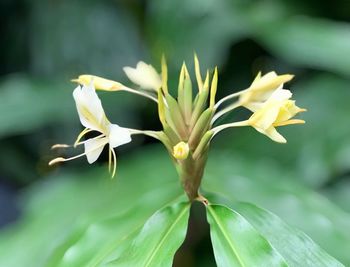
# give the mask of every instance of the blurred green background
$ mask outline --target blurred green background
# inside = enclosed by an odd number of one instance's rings
[[[346,265],[350,265],[350,123],[350,0],[325,1],[221,0],[83,1],[55,0],[48,1],[2,0],[0,4],[0,63],[0,226],[0,266],[48,266],[65,266],[61,259],[67,250],[76,244],[83,258],[92,253],[83,233],[92,222],[101,221],[115,213],[130,212],[140,204],[143,208],[135,220],[147,219],[158,207],[155,203],[164,203],[179,194],[180,190],[175,171],[163,148],[147,138],[135,137],[132,143],[117,149],[118,159],[117,179],[110,182],[106,168],[106,156],[100,158],[99,163],[90,167],[83,158],[57,167],[47,167],[48,161],[54,157],[72,152],[49,150],[53,143],[72,143],[81,129],[71,94],[74,86],[69,80],[85,72],[128,83],[122,70],[122,66],[134,66],[140,59],[152,64],[159,70],[161,53],[166,55],[170,73],[170,84],[175,90],[179,72],[183,59],[193,70],[193,51],[199,55],[202,71],[219,67],[219,98],[249,85],[258,71],[296,74],[294,80],[286,86],[293,92],[298,105],[309,110],[301,116],[308,122],[304,125],[281,128],[289,143],[285,145],[277,144],[250,128],[226,131],[218,136],[213,143],[203,184],[203,191],[217,191],[239,200],[253,202],[276,213],[288,223],[304,231],[328,252]],[[143,129],[160,129],[156,106],[150,101],[121,92],[100,94],[106,112],[111,121],[122,126]],[[195,208],[192,215],[189,237],[175,258],[179,266],[214,266],[203,210]],[[239,112],[226,117],[225,121],[237,120],[246,113]],[[102,238],[93,239],[92,243],[105,242]],[[112,227],[106,227],[104,234],[110,233]],[[77,264],[68,266],[86,266]]]

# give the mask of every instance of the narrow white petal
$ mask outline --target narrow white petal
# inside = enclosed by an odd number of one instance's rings
[[[84,144],[85,152],[88,162],[91,164],[97,160],[101,153],[104,147],[108,142],[108,140],[105,136],[104,138],[97,139],[93,139],[87,140]]]
[[[110,124],[109,129],[109,143],[111,148],[114,148],[127,143],[131,142],[131,135],[129,131],[129,130],[126,129],[115,124]]]

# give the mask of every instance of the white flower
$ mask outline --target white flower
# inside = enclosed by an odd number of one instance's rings
[[[123,69],[129,79],[134,83],[138,85],[143,89],[148,90],[153,90],[157,92],[162,85],[161,77],[160,76],[154,68],[150,65],[142,61],[141,61],[137,63],[136,68],[128,67],[124,67]]]
[[[115,124],[110,123],[105,114],[101,102],[96,93],[92,82],[89,86],[83,85],[84,86],[79,86],[74,90],[73,95],[75,101],[81,124],[86,127],[79,135],[74,146],[84,144],[84,153],[74,157],[66,159],[61,157],[53,160],[49,163],[51,165],[60,162],[77,158],[85,155],[90,164],[96,161],[100,155],[105,145],[109,143],[109,163],[110,169],[113,162],[112,178],[114,176],[116,168],[116,156],[113,148],[131,142],[131,135],[128,129],[119,126]],[[96,131],[101,133],[100,135],[82,142],[79,141],[86,133],[92,131]],[[63,145],[57,145],[53,147],[59,147]]]

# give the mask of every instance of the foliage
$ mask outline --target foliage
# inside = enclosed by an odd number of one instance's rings
[[[83,174],[62,174],[36,186],[25,194],[26,212],[20,224],[12,226],[2,234],[0,261],[7,266],[58,266],[97,266],[119,257],[130,246],[134,246],[134,240],[141,240],[140,233],[145,234],[145,227],[139,232],[148,219],[158,209],[169,203],[180,202],[185,200],[177,180],[175,171],[166,157],[164,149],[149,149],[121,160],[117,180],[106,180],[107,175],[105,168],[93,170]],[[204,191],[216,192],[225,197],[224,202],[238,212],[240,218],[266,238],[290,266],[297,266],[298,260],[305,260],[307,256],[295,259],[285,251],[293,251],[297,246],[300,250],[296,254],[301,255],[303,245],[294,242],[304,242],[305,246],[315,250],[315,254],[331,262],[336,266],[340,266],[307,237],[294,227],[309,231],[322,247],[344,262],[349,262],[348,254],[350,239],[347,228],[350,222],[350,217],[316,193],[287,178],[281,179],[278,173],[269,173],[265,167],[252,168],[247,161],[239,160],[237,156],[224,154],[220,156],[220,152],[213,151],[220,160],[210,162],[204,181]],[[252,205],[237,202],[233,195],[239,200],[255,202],[267,209],[271,209],[294,226],[289,226],[276,216]],[[161,217],[166,223],[156,224],[157,233],[162,234],[160,227],[167,227],[167,223],[174,224],[175,211]],[[171,235],[165,244],[179,244],[178,238],[183,239],[183,231],[181,235]],[[31,246],[26,250],[18,251],[18,245],[31,241]],[[181,229],[185,232],[187,219],[183,216]],[[135,251],[148,253],[151,245]],[[292,195],[297,205],[287,206]],[[292,221],[290,215],[291,211],[296,217]],[[218,198],[212,195],[212,201],[217,202]],[[254,170],[254,176],[245,170]],[[152,227],[149,234],[155,238]],[[155,168],[161,175],[154,175]],[[258,173],[263,173],[265,177],[259,177]],[[274,183],[272,188],[267,182]],[[136,162],[139,168],[133,168]],[[264,248],[261,253],[267,253]],[[168,254],[173,257],[174,252]],[[152,188],[155,183],[158,187]],[[217,177],[221,177],[219,183]]]
[[[239,129],[231,133],[222,133],[210,154],[201,190],[211,203],[207,208],[207,217],[213,242],[213,250],[218,266],[258,266],[267,262],[272,266],[335,266],[350,265],[349,204],[350,149],[348,115],[350,64],[346,56],[350,48],[349,18],[345,11],[349,9],[348,2],[339,0],[327,7],[318,2],[268,0],[264,1],[227,0],[181,1],[160,0],[146,1],[143,6],[135,1],[117,1],[73,3],[65,1],[43,3],[23,1],[2,4],[2,17],[11,24],[8,31],[12,39],[1,44],[3,55],[2,74],[18,71],[0,78],[0,143],[3,151],[0,156],[1,182],[17,185],[22,214],[17,223],[8,226],[0,232],[0,265],[9,267],[36,266],[112,266],[131,265],[170,266],[175,253],[185,238],[187,223],[192,217],[173,168],[164,151],[152,145],[143,146],[138,153],[121,150],[116,180],[109,180],[105,168],[92,168],[83,171],[87,165],[79,162],[58,171],[47,168],[47,163],[53,156],[48,146],[56,142],[72,140],[79,129],[68,81],[80,73],[95,73],[115,79],[120,79],[122,66],[134,64],[138,59],[156,62],[164,52],[170,64],[170,87],[175,88],[178,67],[184,57],[190,66],[194,50],[206,67],[219,64],[219,96],[226,95],[236,88],[244,88],[259,70],[296,73],[296,77],[291,86],[300,105],[309,109],[303,117],[307,122],[306,127],[283,130],[289,144],[279,146],[248,129]],[[142,128],[161,127],[154,117],[156,110],[153,105],[123,94],[101,94],[109,117]],[[21,17],[10,16],[14,6],[26,8]],[[127,150],[151,141],[139,138]],[[203,255],[197,256],[196,264],[204,267]]]

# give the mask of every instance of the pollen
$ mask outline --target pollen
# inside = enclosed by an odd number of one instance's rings
[[[50,166],[51,166],[60,162],[62,162],[66,161],[66,159],[61,157],[57,157],[59,158],[56,158],[52,160],[47,164]]]

